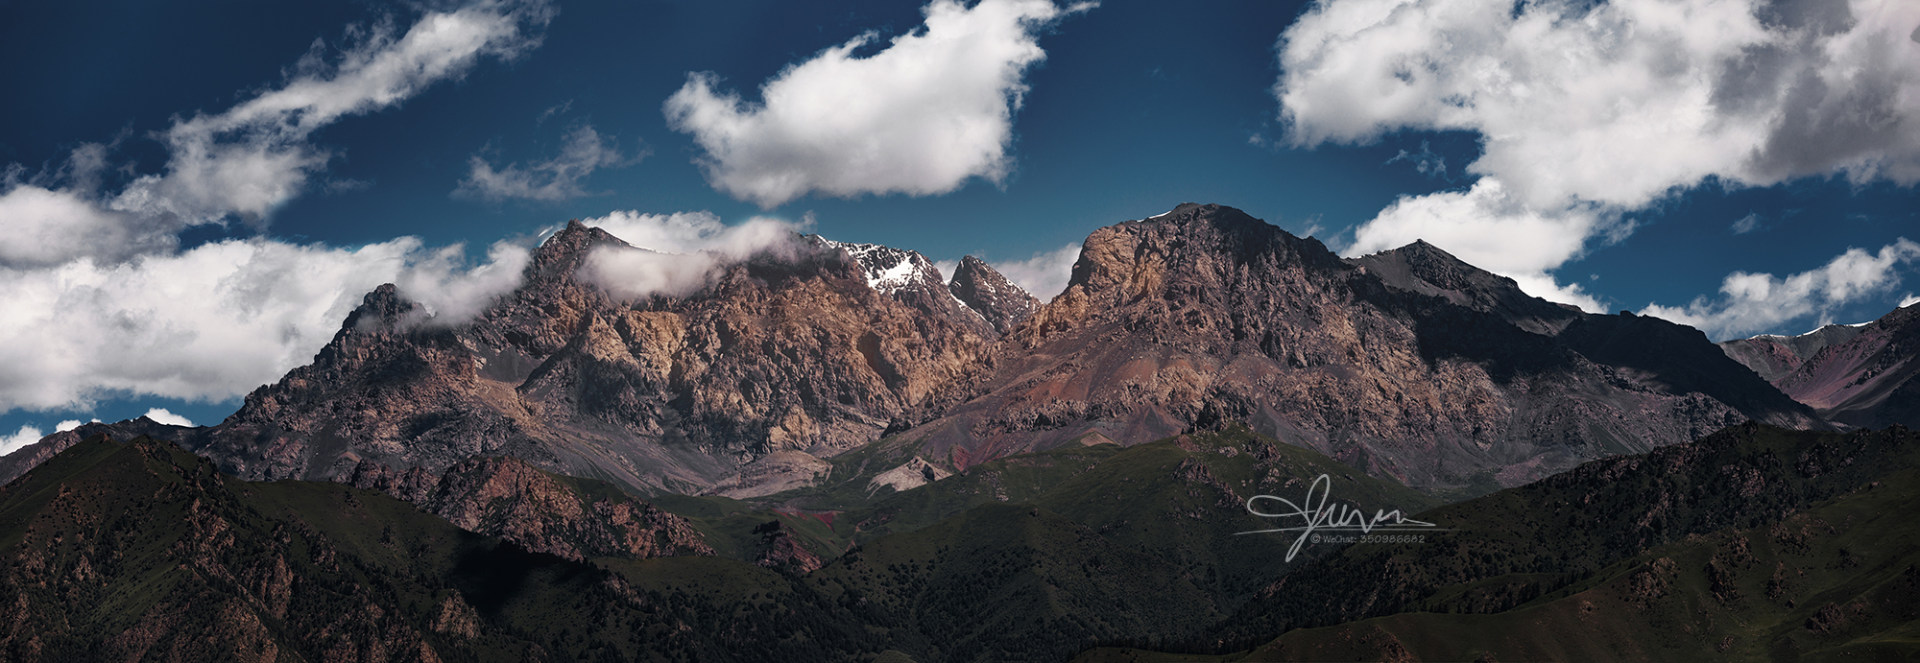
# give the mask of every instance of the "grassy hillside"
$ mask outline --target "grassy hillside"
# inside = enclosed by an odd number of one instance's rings
[[[1421,545],[1348,549],[1274,583],[1208,636],[1177,645],[1183,651],[1222,651],[1259,643],[1257,649],[1224,660],[1680,660],[1715,658],[1795,660],[1903,659],[1916,654],[1914,594],[1920,537],[1904,514],[1920,501],[1920,436],[1903,429],[1837,434],[1745,426],[1646,455],[1598,461],[1541,482],[1429,511],[1417,517],[1452,528]],[[1087,652],[1085,661],[1156,660],[1157,654],[1125,648]]]
[[[0,491],[0,618],[9,626],[0,636],[0,659],[20,661],[127,659],[287,661],[315,660],[834,660],[860,657],[866,636],[845,611],[815,610],[808,594],[758,607],[736,595],[675,591],[647,581],[647,568],[610,570],[524,550],[456,527],[381,494],[329,483],[247,483],[219,475],[207,461],[170,445],[143,439],[122,445],[99,437],[63,453]],[[755,579],[760,570],[740,562],[707,559],[725,574]]]

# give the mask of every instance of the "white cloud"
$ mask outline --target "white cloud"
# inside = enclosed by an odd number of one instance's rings
[[[1325,0],[1300,17],[1282,36],[1278,49],[1282,74],[1274,90],[1295,146],[1369,142],[1397,130],[1466,130],[1480,134],[1483,151],[1465,170],[1498,185],[1503,196],[1444,193],[1398,202],[1358,231],[1364,237],[1375,224],[1406,226],[1408,210],[1441,206],[1451,214],[1429,219],[1428,226],[1504,227],[1517,216],[1564,220],[1549,231],[1573,234],[1561,239],[1526,231],[1512,236],[1510,253],[1543,251],[1530,272],[1503,271],[1514,278],[1546,276],[1592,240],[1612,241],[1632,226],[1578,221],[1583,214],[1614,218],[1711,179],[1729,186],[1767,186],[1793,177],[1842,173],[1855,182],[1885,179],[1909,186],[1920,179],[1920,58],[1914,58],[1905,28],[1920,22],[1920,2],[1884,0],[1766,3],[1749,0],[1549,0],[1521,3],[1474,0]]]
[[[517,162],[498,169],[478,154],[470,158],[470,173],[459,185],[452,195],[492,201],[515,199],[555,201],[591,195],[582,186],[583,180],[599,168],[625,165],[631,162],[621,154],[613,137],[603,137],[589,125],[570,131],[560,154],[548,160],[532,163],[523,168]]]
[[[155,422],[167,425],[186,427],[193,427],[195,424],[183,416],[175,414],[164,408],[150,408],[143,416]]]
[[[673,129],[692,134],[707,155],[699,161],[712,185],[728,194],[769,208],[814,191],[845,198],[870,193],[940,194],[956,190],[971,176],[1000,182],[1008,172],[1011,119],[1027,90],[1023,73],[1046,56],[1037,43],[1037,33],[1056,18],[1094,6],[1085,2],[1063,10],[1047,0],[982,0],[971,8],[956,0],[936,0],[925,7],[925,27],[893,38],[884,50],[863,58],[854,52],[877,41],[876,33],[864,34],[790,67],[760,87],[761,103],[750,104],[731,92],[716,93],[717,77],[699,72],[664,103],[664,113]]]
[[[78,420],[62,420],[55,425],[55,432],[65,432],[70,430],[74,430],[85,423]],[[91,422],[97,423],[98,419],[92,419]]]
[[[1916,303],[1920,303],[1920,295],[1915,295],[1910,293],[1903,296],[1898,305],[1899,308],[1905,308]],[[1916,28],[1916,33],[1920,35],[1920,28]],[[1915,41],[1920,42],[1920,38]]]
[[[617,211],[605,217],[581,221],[585,225],[601,228],[636,248],[599,247],[589,254],[581,274],[617,296],[629,299],[661,294],[677,297],[701,290],[729,266],[759,254],[770,253],[783,257],[792,257],[798,249],[797,236],[811,221],[796,223],[759,216],[731,227],[709,212],[674,213],[669,215],[645,214],[632,211]]]
[[[39,441],[47,434],[39,428],[24,424],[19,430],[9,435],[0,436],[0,455],[6,455]]]
[[[1044,302],[1049,301],[1066,289],[1073,266],[1078,260],[1082,246],[1075,242],[1051,251],[1039,252],[1024,260],[1004,262],[990,262],[993,267],[1009,280]]]
[[[6,232],[0,232],[0,267],[26,268],[56,265],[85,256],[117,261],[139,253],[172,248],[176,242],[171,226],[144,221],[134,216],[101,208],[78,192],[68,189],[50,189],[34,184],[8,183],[9,189],[0,194],[0,221],[4,222]]]
[[[84,258],[53,267],[23,270],[0,268],[0,410],[83,408],[106,393],[157,396],[194,401],[218,401],[237,397],[311,360],[366,292],[385,281],[399,283],[405,295],[424,303],[446,323],[478,311],[494,296],[517,285],[527,250],[511,244],[495,244],[486,262],[469,266],[456,247],[428,250],[416,238],[404,237],[355,249],[255,240],[224,240],[177,253],[144,255],[116,265]]]
[[[1604,234],[1622,238],[1631,226],[1616,216],[1591,206],[1542,212],[1517,201],[1497,178],[1483,177],[1466,190],[1400,198],[1383,210],[1372,221],[1356,229],[1354,242],[1343,252],[1350,257],[1396,248],[1422,239],[1475,266],[1514,278],[1527,293],[1596,312],[1604,310],[1600,303],[1577,284],[1558,285],[1548,272],[1583,253],[1589,237]]]
[[[1818,313],[1821,324],[1831,323],[1830,312],[1836,307],[1896,288],[1902,280],[1898,268],[1920,259],[1920,244],[1901,238],[1875,252],[1852,248],[1818,268],[1781,278],[1768,274],[1737,272],[1727,275],[1716,298],[1700,297],[1681,308],[1649,304],[1640,313],[1694,326],[1717,340],[1772,330],[1782,323]]]
[[[537,44],[539,31],[552,15],[544,2],[478,1],[454,10],[429,12],[400,35],[389,23],[348,32],[359,39],[332,64],[325,64],[320,43],[295,68],[287,82],[221,113],[177,120],[163,135],[170,154],[165,173],[139,177],[111,201],[110,208],[146,218],[168,219],[178,227],[222,222],[229,214],[258,220],[300,193],[310,176],[325,166],[332,154],[307,143],[311,133],[342,118],[395,106],[435,82],[458,77],[483,56],[511,57]]]
[[[1735,234],[1746,234],[1754,231],[1760,228],[1760,216],[1756,213],[1750,213],[1736,221],[1730,226],[1730,230]]]

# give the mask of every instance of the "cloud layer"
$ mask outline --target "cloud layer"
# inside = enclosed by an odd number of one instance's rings
[[[1359,230],[1366,241],[1349,252],[1375,250],[1425,237],[1453,252],[1456,248],[1434,238],[1553,226],[1554,238],[1533,231],[1514,234],[1498,253],[1537,253],[1532,272],[1509,266],[1504,273],[1550,284],[1549,270],[1577,257],[1592,240],[1618,239],[1624,227],[1612,218],[1644,207],[1672,193],[1710,181],[1737,186],[1771,185],[1794,177],[1842,174],[1854,182],[1888,180],[1909,186],[1920,178],[1920,47],[1906,33],[1920,21],[1920,4],[1899,0],[1648,0],[1500,2],[1481,0],[1331,0],[1316,5],[1282,35],[1278,54],[1283,73],[1275,89],[1294,145],[1366,143],[1398,130],[1467,130],[1481,134],[1483,153],[1464,170],[1482,178],[1468,190],[1402,199]]]
[[[893,38],[885,49],[864,58],[854,52],[878,40],[876,33],[866,33],[787,69],[760,87],[761,103],[751,104],[732,92],[716,92],[717,77],[699,72],[665,102],[664,113],[673,129],[691,134],[707,155],[699,161],[712,185],[730,195],[770,208],[815,191],[844,198],[871,193],[939,194],[953,191],[973,176],[999,182],[1008,173],[1012,118],[1027,90],[1023,73],[1046,56],[1037,43],[1038,31],[1063,15],[1093,7],[1088,2],[1063,10],[1047,0],[982,0],[971,8],[956,0],[936,0],[926,7],[923,28]]]
[[[1822,325],[1832,323],[1832,310],[1867,296],[1884,294],[1900,286],[1900,269],[1920,258],[1920,243],[1901,238],[1875,252],[1852,248],[1818,268],[1781,278],[1773,275],[1736,272],[1726,277],[1716,297],[1701,296],[1682,308],[1648,304],[1640,313],[1694,326],[1717,340],[1746,336],[1775,328],[1782,323],[1815,314]]]
[[[634,299],[655,295],[682,296],[696,292],[712,282],[725,268],[756,255],[768,253],[791,258],[797,250],[797,233],[807,226],[761,216],[731,227],[709,212],[678,213],[667,215],[622,211],[581,222],[585,225],[598,227],[632,245],[633,248],[599,247],[589,254],[581,274],[619,298]]]

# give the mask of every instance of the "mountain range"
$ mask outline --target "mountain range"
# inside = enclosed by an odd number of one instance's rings
[[[1088,237],[1065,292],[1043,306],[980,260],[965,260],[949,281],[920,253],[806,236],[727,266],[699,291],[622,300],[583,267],[597,251],[640,251],[599,229],[572,224],[543,241],[526,270],[524,283],[472,321],[438,321],[391,286],[371,292],[312,363],[249,395],[238,411],[219,425],[166,434],[241,478],[341,480],[365,462],[438,472],[479,454],[513,456],[562,474],[605,479],[634,492],[766,495],[815,483],[833,467],[826,459],[877,442],[905,462],[926,462],[950,472],[1010,454],[1105,441],[1128,445],[1237,420],[1284,442],[1314,449],[1378,476],[1427,490],[1481,490],[1525,483],[1591,459],[1679,443],[1748,419],[1794,428],[1821,428],[1825,421],[1733,361],[1692,329],[1652,318],[1594,315],[1527,296],[1512,281],[1475,268],[1424,242],[1352,260],[1225,206],[1185,204],[1166,214],[1100,229]],[[124,438],[151,432],[145,424],[104,424],[58,434],[26,458],[100,432]]]
[[[1226,206],[1184,204],[1164,214],[1097,229],[1086,239],[1064,292],[1043,303],[973,256],[946,275],[920,252],[795,234],[748,255],[695,261],[630,245],[602,229],[570,222],[535,248],[520,285],[471,319],[445,319],[389,284],[368,293],[312,362],[251,393],[233,415],[213,427],[175,427],[143,418],[61,431],[0,460],[0,603],[16,624],[0,643],[12,660],[55,660],[99,651],[118,658],[293,660],[1162,660],[1174,658],[1560,658],[1656,626],[1636,614],[1673,616],[1731,645],[1681,637],[1610,652],[1617,659],[1895,654],[1911,633],[1913,536],[1869,510],[1906,500],[1914,426],[1914,307],[1867,324],[1715,343],[1697,330],[1648,316],[1593,314],[1526,295],[1517,284],[1423,242],[1351,259]],[[1297,562],[1248,510],[1253,497],[1308,491],[1322,475],[1341,504],[1396,509],[1449,529],[1418,546],[1310,545]],[[644,289],[598,267],[611,259],[703,268],[693,286]],[[1896,532],[1879,538],[1847,533],[1856,520]]]

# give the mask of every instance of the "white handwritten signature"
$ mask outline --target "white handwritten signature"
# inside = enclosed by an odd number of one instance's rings
[[[1364,534],[1379,530],[1417,529],[1434,528],[1435,524],[1408,518],[1398,509],[1386,511],[1376,510],[1370,519],[1361,509],[1343,504],[1330,504],[1331,480],[1329,474],[1321,474],[1313,481],[1301,503],[1270,495],[1256,495],[1247,499],[1247,510],[1254,515],[1266,518],[1299,518],[1303,524],[1299,526],[1247,531],[1236,534],[1253,534],[1287,532],[1298,532],[1298,536],[1288,550],[1286,561],[1291,562],[1302,547],[1316,531],[1358,531]],[[1255,505],[1262,500],[1280,502],[1289,510],[1270,512],[1263,511]]]

